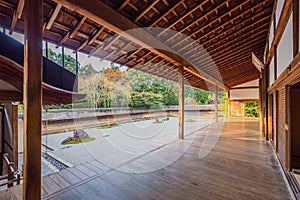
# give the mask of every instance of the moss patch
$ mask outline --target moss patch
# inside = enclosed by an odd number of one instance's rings
[[[105,129],[118,127],[120,125],[117,124],[115,125],[102,125],[101,124],[100,129]]]
[[[155,124],[164,123],[158,119],[157,119],[153,122]]]
[[[74,141],[74,140],[64,143],[63,145],[76,144],[84,143],[93,141],[97,138],[89,137],[91,138],[87,138],[82,140],[76,141],[78,140]]]
[[[195,122],[197,121],[192,119],[189,119],[185,120],[185,122]]]

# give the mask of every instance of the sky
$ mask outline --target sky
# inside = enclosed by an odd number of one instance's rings
[[[91,63],[93,67],[96,71],[99,71],[108,68],[110,68],[111,64],[111,62],[106,60],[100,60],[99,58],[93,57],[88,57],[88,55],[79,52],[78,55],[78,60],[81,66],[85,66],[86,64]],[[10,36],[23,44],[24,44],[24,35],[15,32],[14,31],[12,35],[9,35],[7,30],[6,34]],[[53,44],[48,42],[48,48],[51,48],[54,52],[59,53],[61,53],[61,46],[57,48],[56,49],[56,45]],[[66,48],[65,49],[65,53],[66,55],[70,55],[75,58],[75,53],[73,53],[73,50]],[[120,69],[122,71],[124,71],[128,68],[125,66],[121,66]],[[43,48],[45,48],[45,42],[43,42]],[[3,32],[3,28],[0,28],[0,31]],[[118,64],[114,64],[114,65],[119,66]]]

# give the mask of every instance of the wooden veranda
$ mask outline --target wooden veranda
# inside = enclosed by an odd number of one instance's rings
[[[112,199],[120,197],[130,199],[145,197],[167,199],[198,198],[198,197],[219,199],[241,197],[241,198],[286,199],[290,198],[279,168],[281,166],[287,175],[300,168],[300,154],[297,131],[299,116],[293,112],[292,104],[297,108],[300,71],[299,36],[299,0],[117,0],[0,0],[0,26],[11,33],[16,32],[24,34],[25,39],[22,63],[4,62],[5,59],[12,59],[0,52],[0,64],[9,63],[19,69],[23,66],[23,72],[18,70],[18,77],[10,78],[13,69],[6,65],[0,76],[0,80],[5,83],[0,89],[0,102],[12,102],[16,100],[24,103],[24,184],[1,193],[9,196],[23,188],[23,199],[55,198],[67,198],[72,197],[80,199],[89,191],[90,198],[102,197]],[[226,91],[249,81],[258,80],[259,84],[254,88],[259,95],[261,115],[261,133],[256,122],[226,123],[222,137],[209,156],[204,159],[195,158],[194,151],[201,143],[201,133],[187,153],[170,166],[147,175],[124,174],[114,170],[102,171],[100,167],[90,163],[47,177],[42,188],[41,169],[41,113],[43,100],[47,100],[44,91],[49,91],[50,103],[59,101],[59,96],[66,97],[62,103],[71,102],[72,91],[65,92],[58,88],[45,87],[43,81],[49,76],[43,76],[42,40],[66,48],[71,48],[75,53],[80,52],[178,82],[179,100],[179,108],[178,143],[184,143],[184,84],[189,84],[194,87],[215,92],[215,121],[218,126],[218,108],[217,95],[219,90]],[[300,197],[300,186],[291,176],[287,176],[294,195]],[[262,140],[262,135],[266,140],[271,139],[275,154],[268,142]],[[17,87],[10,90],[14,81],[9,79],[18,80]],[[61,179],[61,173],[67,173],[68,180]],[[58,180],[62,180],[66,185],[59,185]],[[59,93],[56,99],[51,93]],[[124,183],[121,179],[134,181]],[[76,176],[72,170],[79,172]],[[275,158],[279,157],[280,165]],[[107,190],[101,191],[105,186]]]
[[[230,123],[225,121],[223,131],[216,145],[206,158],[199,159],[199,150],[210,127],[207,127],[197,132],[196,136],[190,147],[177,161],[166,167],[153,172],[145,173],[127,173],[123,170],[127,168],[145,168],[152,163],[143,158],[156,153],[151,152],[142,156],[138,156],[128,161],[120,156],[124,161],[122,165],[113,169],[106,166],[99,160],[92,160],[83,164],[46,176],[42,178],[42,199],[105,199],[109,200],[114,199],[126,199],[130,200],[135,199],[162,199],[166,200],[175,199],[280,199],[282,200],[291,198],[284,180],[280,167],[270,143],[264,141],[260,133],[258,120],[231,119]],[[22,185],[0,192],[0,197],[4,199],[21,199]],[[179,140],[173,144],[169,144],[174,152],[190,140],[192,136],[185,139],[187,140]],[[171,155],[166,155],[160,159],[167,159]]]

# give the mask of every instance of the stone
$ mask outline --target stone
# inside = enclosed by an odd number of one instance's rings
[[[82,129],[75,129],[73,133],[73,137],[72,140],[75,141],[79,141],[81,140],[90,138],[90,136]]]
[[[79,141],[90,138],[90,136],[82,129],[75,129],[73,133],[73,137],[69,137],[62,141],[61,144],[65,144],[71,141]]]
[[[61,142],[61,144],[65,144],[71,141],[72,141],[72,137],[69,137],[65,139]]]

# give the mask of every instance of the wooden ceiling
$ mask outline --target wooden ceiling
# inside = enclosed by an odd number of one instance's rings
[[[178,80],[178,66],[185,65],[184,74],[187,82],[195,87],[207,90],[217,84],[220,88],[227,89],[236,85],[259,78],[259,72],[252,64],[251,53],[253,52],[262,61],[269,29],[274,0],[143,0],[63,0],[44,0],[44,39],[51,42],[94,56],[147,72],[165,78],[176,81]],[[0,26],[12,31],[23,32],[24,28],[24,12],[23,8],[24,0],[0,0]],[[136,39],[121,32],[130,29],[140,27],[159,27],[173,30],[182,34],[166,30],[159,33],[153,33],[153,30],[148,28],[148,34],[145,34],[145,38],[155,38],[155,43],[174,50],[179,56],[171,53],[153,48],[146,48],[141,38]],[[184,33],[189,39],[180,37]]]

